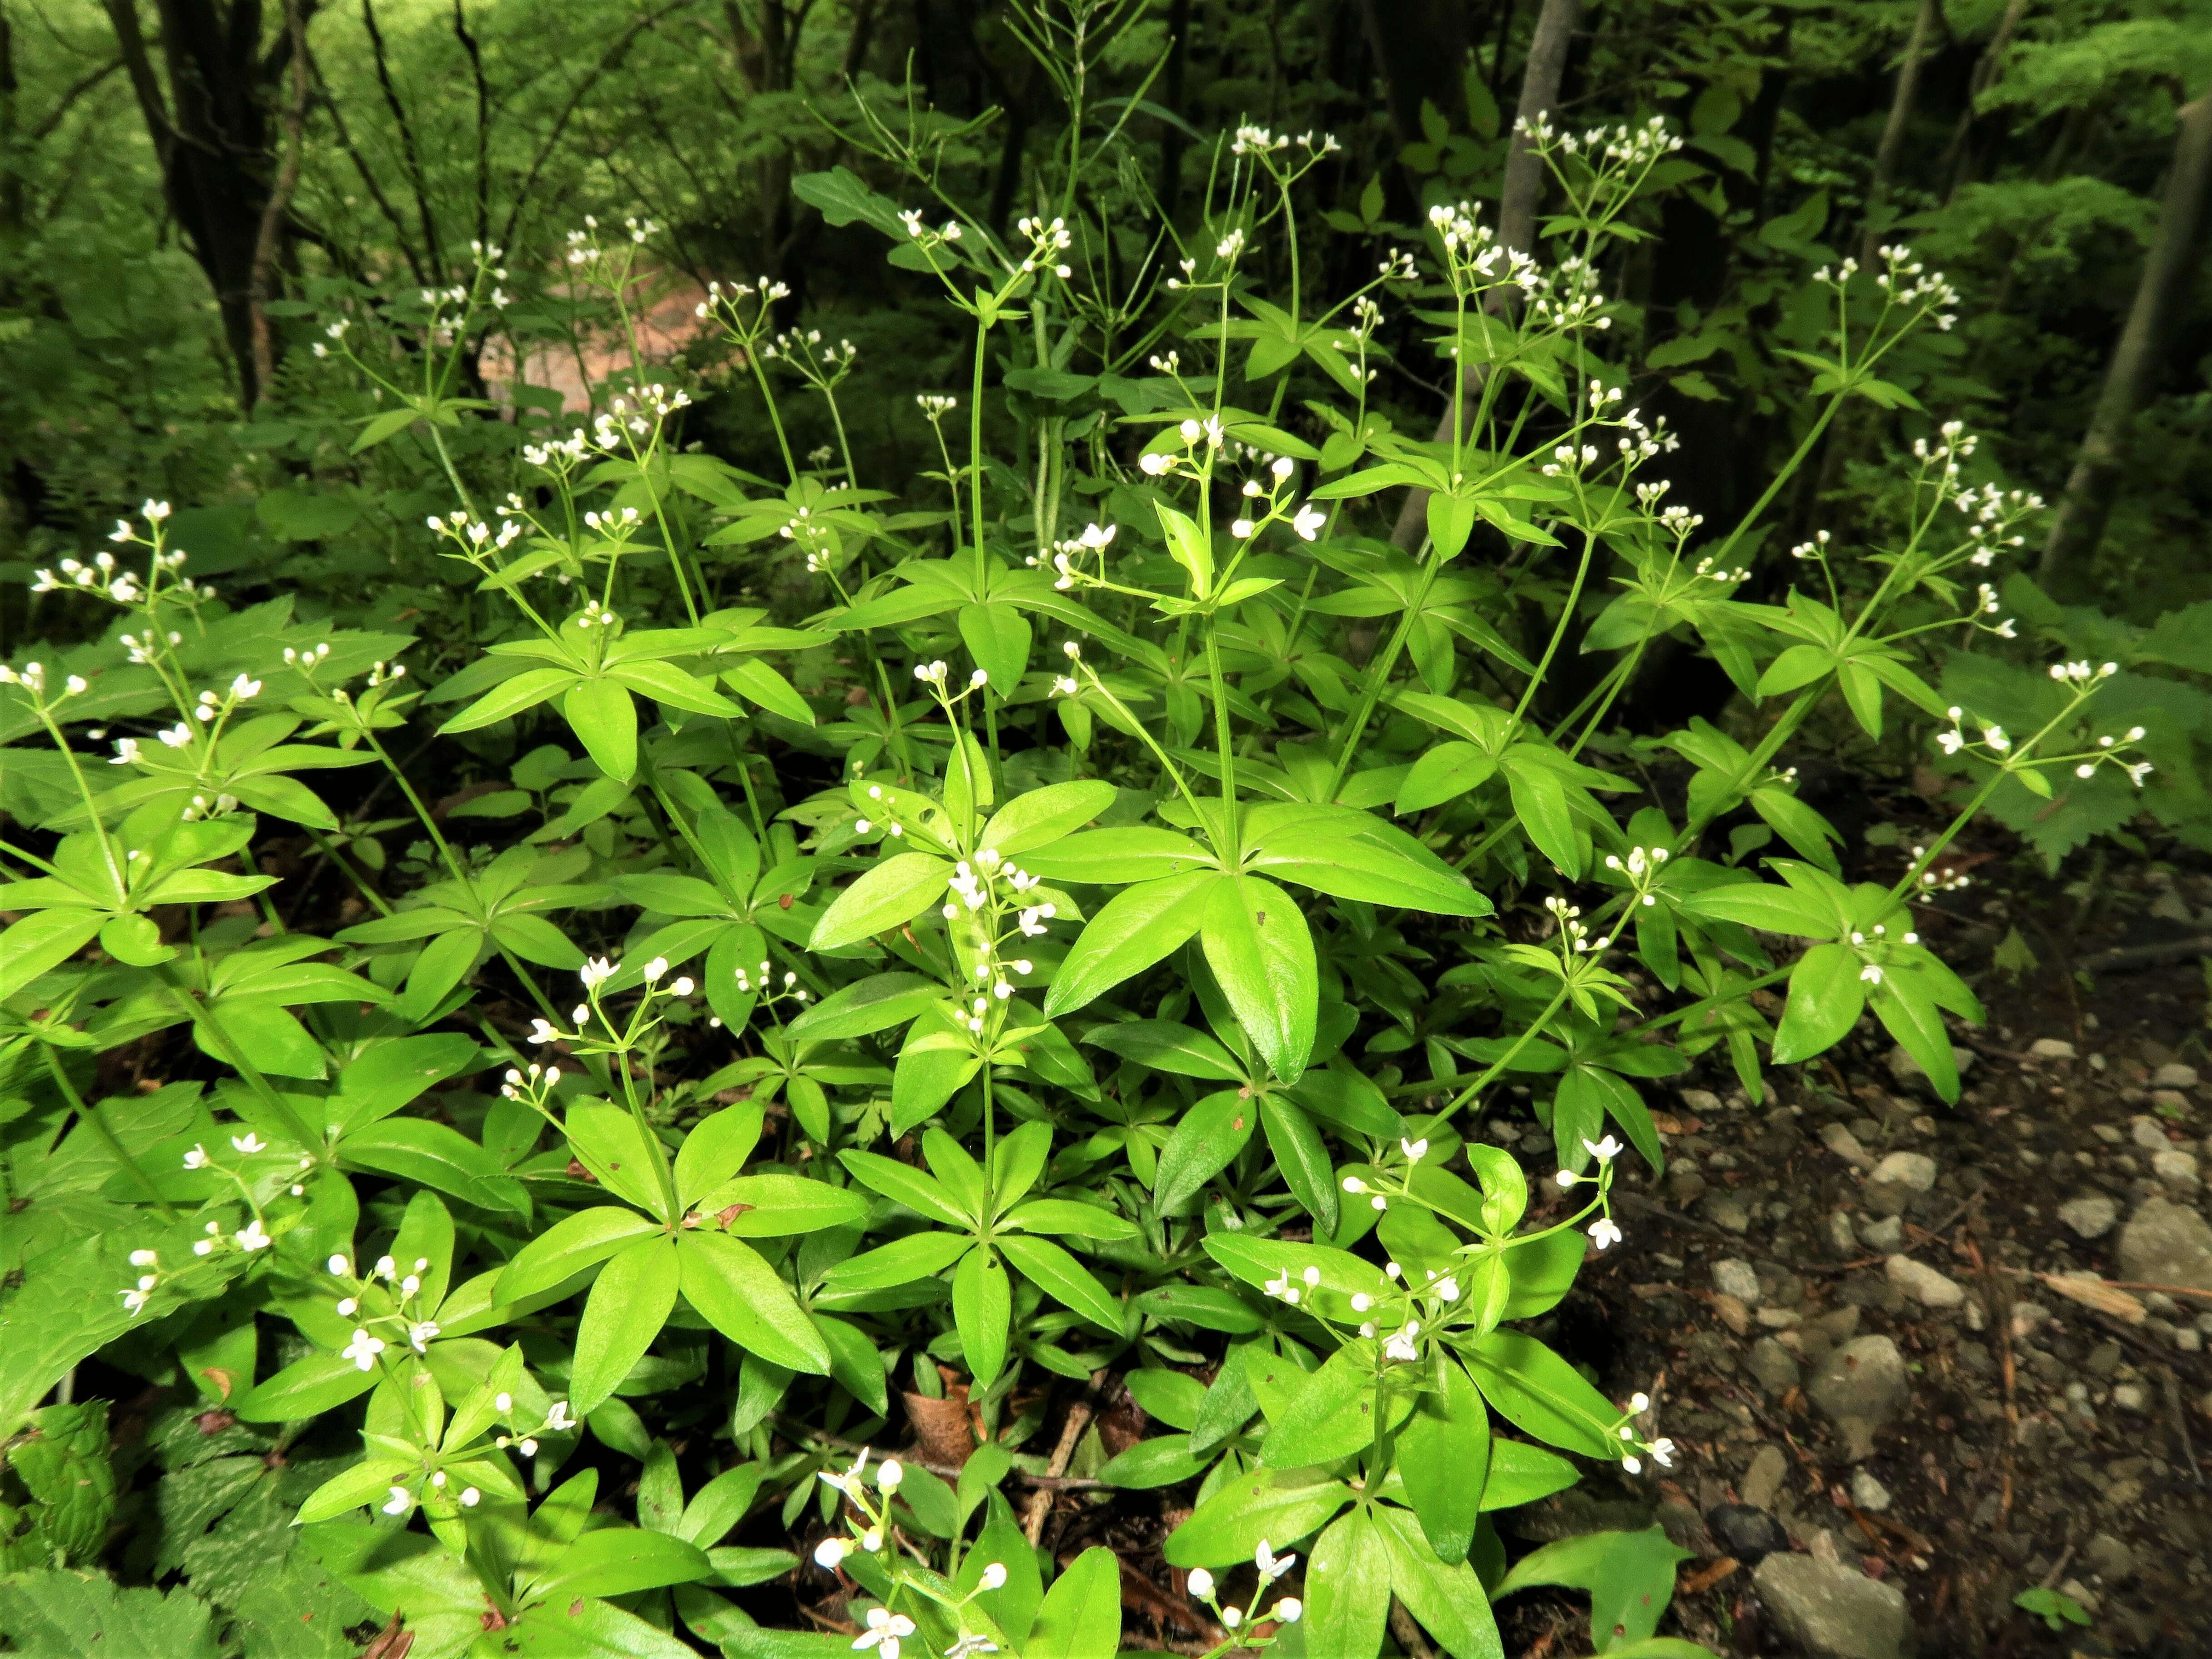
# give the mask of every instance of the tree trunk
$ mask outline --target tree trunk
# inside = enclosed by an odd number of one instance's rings
[[[2038,575],[2045,586],[2063,597],[2082,591],[2118,489],[2130,426],[2156,391],[2175,317],[2199,269],[2194,256],[2212,200],[2212,93],[2205,93],[2179,112],[2174,155],[2163,200],[2157,239],[2150,249],[2105,382],[2043,550]]]
[[[301,0],[283,0],[286,35],[290,46],[289,88],[283,116],[284,153],[276,179],[264,203],[258,226],[249,278],[249,303],[257,399],[268,390],[275,375],[276,351],[266,310],[282,248],[283,227],[301,171],[304,149],[304,127],[308,94],[308,69]]]
[[[1867,198],[1860,258],[1862,264],[1870,264],[1875,257],[1882,228],[1879,216],[1885,204],[1916,103],[1919,80],[1930,38],[1941,24],[1940,0],[1921,0],[1905,55],[1899,65],[1892,103],[1876,151]]]
[[[1546,174],[1543,161],[1526,143],[1519,130],[1522,122],[1533,123],[1558,103],[1573,35],[1581,21],[1583,0],[1544,0],[1532,37],[1503,176],[1498,220],[1498,238],[1508,246],[1532,253]],[[1410,490],[1392,532],[1393,544],[1408,550],[1419,544],[1425,529],[1427,490]],[[1432,441],[1449,442],[1455,430],[1455,410],[1449,401],[1439,417]],[[1471,368],[1458,377],[1457,396],[1464,401],[1478,384],[1479,368]]]
[[[1970,77],[1966,103],[1937,173],[1946,180],[1945,200],[1948,205],[1971,179],[1973,169],[1969,147],[1978,119],[1978,101],[2001,78],[2004,58],[2027,8],[2027,0],[2009,0],[1990,40],[1976,62]]]
[[[167,89],[157,76],[133,0],[104,0],[122,58],[161,164],[165,198],[212,288],[238,376],[240,405],[250,410],[259,396],[253,292],[254,270],[276,167],[268,120],[270,94],[293,55],[289,35],[283,33],[266,57],[262,57],[260,0],[155,0]]]
[[[1468,5],[1441,0],[1362,0],[1363,22],[1374,58],[1381,70],[1393,129],[1401,145],[1423,140],[1420,109],[1425,100],[1448,118],[1463,106],[1462,81],[1469,46]]]

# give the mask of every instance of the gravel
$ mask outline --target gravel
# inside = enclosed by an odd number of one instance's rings
[[[1904,1359],[1894,1341],[1885,1334],[1858,1337],[1840,1346],[1826,1359],[1807,1390],[1811,1400],[1826,1415],[1840,1425],[1847,1419],[1856,1419],[1876,1429],[1894,1419],[1911,1401],[1911,1383]]]
[[[2100,1194],[2086,1194],[2057,1206],[2058,1218],[2076,1235],[2086,1241],[2094,1241],[2110,1232],[2118,1219],[2118,1206],[2112,1199]]]
[[[1756,1307],[1763,1298],[1763,1291],[1756,1272],[1750,1263],[1740,1259],[1729,1258],[1716,1261],[1711,1271],[1716,1291],[1735,1297],[1749,1307]]]

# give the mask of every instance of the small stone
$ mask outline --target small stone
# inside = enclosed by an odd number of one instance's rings
[[[1769,1398],[1779,1398],[1801,1384],[1802,1374],[1796,1360],[1776,1337],[1763,1337],[1752,1346],[1747,1360],[1753,1374]]]
[[[2109,1584],[2118,1584],[2133,1578],[2140,1570],[2135,1554],[2125,1542],[2108,1533],[2099,1533],[2083,1550],[2083,1559],[2096,1577]]]
[[[1762,1559],[1753,1581],[1779,1631],[1808,1659],[1903,1659],[1914,1651],[1914,1635],[1905,1595],[1891,1583],[1869,1578],[1850,1567],[1802,1556],[1777,1553]]]
[[[1793,1328],[1802,1322],[1802,1316],[1794,1310],[1771,1305],[1764,1305],[1754,1311],[1754,1321],[1763,1328],[1774,1330],[1786,1330]]]
[[[1858,1242],[1848,1212],[1834,1211],[1827,1218],[1828,1239],[1832,1253],[1842,1259],[1850,1259],[1856,1255]]]
[[[1840,1123],[1831,1122],[1821,1126],[1820,1139],[1829,1151],[1855,1168],[1864,1170],[1871,1167],[1874,1161],[1856,1136],[1850,1128]]]
[[[1741,1235],[1747,1231],[1751,1220],[1749,1209],[1743,1200],[1728,1192],[1708,1193],[1704,1206],[1705,1212],[1713,1224],[1727,1231]]]
[[[1842,1419],[1838,1424],[1842,1460],[1848,1464],[1858,1464],[1875,1455],[1875,1425],[1861,1417],[1850,1416]]]
[[[1717,1095],[1709,1091],[1695,1089],[1680,1091],[1678,1097],[1686,1109],[1694,1114],[1711,1115],[1717,1115],[1723,1109],[1723,1103]]]
[[[1716,1290],[1736,1298],[1748,1307],[1755,1306],[1762,1300],[1763,1291],[1756,1271],[1749,1262],[1738,1259],[1723,1259],[1714,1263],[1711,1272]]]
[[[2086,1613],[2095,1616],[2100,1609],[2100,1599],[2078,1579],[2069,1578],[2060,1586],[2060,1591],[2079,1604]]]
[[[2064,1040],[2053,1038],[2041,1038],[2033,1042],[2027,1051],[2031,1057],[2042,1060],[2069,1060],[2077,1057],[2074,1043]]]
[[[1723,1292],[1716,1292],[1712,1298],[1712,1304],[1715,1313],[1729,1329],[1739,1336],[1747,1335],[1751,1327],[1750,1310],[1740,1298]]]
[[[2086,1194],[2059,1206],[2057,1213],[2063,1223],[2083,1240],[2095,1240],[2108,1233],[2117,1223],[2118,1213],[2118,1206],[2110,1197],[2097,1194]]]
[[[1877,1428],[1893,1419],[1911,1401],[1911,1382],[1903,1357],[1890,1336],[1877,1334],[1859,1337],[1843,1344],[1828,1357],[1808,1388],[1808,1395],[1825,1414],[1840,1425],[1845,1418],[1856,1418]]]
[[[1853,1503],[1861,1510],[1876,1513],[1886,1512],[1894,1502],[1893,1493],[1869,1471],[1863,1467],[1853,1471],[1850,1486]]]
[[[1895,1045],[1887,1053],[1885,1062],[1894,1083],[1901,1089],[1912,1089],[1929,1085],[1929,1079],[1918,1060],[1900,1045]],[[1972,1050],[1954,1045],[1951,1050],[1955,1070],[1962,1077],[1969,1072],[1977,1059]]]
[[[2122,1231],[2118,1249],[2123,1279],[2136,1282],[2175,1286],[2212,1293],[2212,1227],[2195,1209],[2154,1198],[2143,1202]]]
[[[2195,1067],[2179,1062],[2170,1062],[2158,1066],[2151,1080],[2153,1088],[2187,1091],[2197,1087],[2200,1075]]]
[[[1770,1443],[1760,1446],[1738,1487],[1744,1505],[1760,1511],[1771,1509],[1788,1473],[1788,1460],[1781,1449]]]
[[[2172,1145],[2163,1123],[2157,1118],[2147,1115],[2138,1115],[2130,1119],[2129,1135],[2134,1145],[2140,1148],[2154,1153],[2168,1150]]]
[[[2116,1408],[2130,1413],[2141,1413],[2148,1408],[2148,1392],[2139,1385],[2131,1382],[2115,1385],[2112,1392],[2112,1401]]]
[[[2198,1159],[2194,1154],[2177,1149],[2169,1149],[2154,1154],[2151,1159],[2153,1174],[2161,1182],[2185,1192],[2194,1192],[2201,1187]]]
[[[1887,1253],[1895,1251],[1903,1241],[1903,1222],[1898,1215],[1891,1214],[1873,1221],[1861,1222],[1858,1230],[1859,1238],[1867,1248]]]
[[[1789,1534],[1773,1516],[1750,1504],[1717,1504],[1705,1513],[1706,1525],[1718,1544],[1737,1562],[1752,1565],[1774,1555],[1787,1556],[1790,1547]]]
[[[1915,1193],[1925,1193],[1932,1189],[1937,1179],[1938,1168],[1935,1160],[1925,1154],[1908,1152],[1896,1152],[1886,1156],[1874,1168],[1869,1179],[1875,1182],[1905,1188]]]
[[[1892,1285],[1924,1306],[1933,1309],[1958,1308],[1966,1298],[1963,1287],[1936,1269],[1900,1254],[1888,1256],[1886,1275]]]

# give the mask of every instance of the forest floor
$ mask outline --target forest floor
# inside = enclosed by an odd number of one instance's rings
[[[1620,1400],[1641,1389],[1681,1455],[1665,1475],[1601,1476],[1512,1518],[1511,1553],[1558,1535],[1660,1524],[1687,1551],[1665,1631],[1702,1641],[1719,1654],[1834,1659],[2200,1658],[2212,1650],[2212,1245],[2201,1177],[2212,1172],[2212,1091],[2204,954],[2212,929],[2212,877],[2142,865],[2102,872],[2087,890],[1967,888],[1918,909],[1921,928],[1948,961],[1974,966],[1988,1023],[1954,1028],[1965,1088],[1949,1108],[1871,1021],[1814,1067],[1773,1071],[1755,1108],[1724,1064],[1708,1063],[1652,1095],[1669,1157],[1662,1180],[1644,1173],[1617,1188],[1626,1243],[1589,1263],[1571,1299],[1537,1328]],[[1060,1492],[1044,1540],[1114,1543],[1122,1553],[1132,1639],[1195,1653],[1210,1635],[1158,1547],[1182,1512],[1143,1513],[1153,1495]],[[1534,1590],[1500,1604],[1505,1651],[1516,1659],[1564,1659],[1593,1650],[1583,1597]],[[1511,1108],[1480,1129],[1542,1176],[1553,1166],[1549,1132]],[[1109,1455],[1144,1432],[1142,1417],[1121,1392],[1091,1423]],[[2038,1586],[2066,1595],[2091,1621],[2054,1630],[2014,1599]],[[1394,1622],[1395,1650],[1425,1656],[1419,1631]],[[2020,963],[2014,978],[1987,966],[2003,954]]]
[[[2012,981],[1992,970],[1978,975],[1989,1023],[1954,1030],[1965,1071],[1962,1099],[1948,1109],[1870,1020],[1820,1066],[1771,1074],[1755,1109],[1726,1069],[1674,1081],[1665,1177],[1626,1187],[1626,1244],[1588,1267],[1553,1340],[1598,1368],[1612,1395],[1644,1389],[1684,1455],[1661,1483],[1588,1482],[1524,1522],[1531,1537],[1658,1522],[1686,1549],[1671,1628],[1727,1653],[1894,1659],[1896,1656],[2203,1655],[2212,1651],[2212,1245],[2201,1177],[2212,1172],[2212,1091],[2203,935],[2212,928],[2212,878],[2145,866],[2104,874],[2091,890],[2002,892],[1972,887],[1920,911],[1922,929],[1948,961],[1987,964],[2016,922],[2043,959]],[[1519,1600],[1507,1652],[1589,1652],[1570,1606]],[[2013,1601],[2034,1586],[2060,1590],[2090,1618],[2055,1631]],[[1543,1167],[1550,1138],[1540,1131],[1525,1149]]]

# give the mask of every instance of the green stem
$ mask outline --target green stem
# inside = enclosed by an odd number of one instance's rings
[[[124,1146],[106,1118],[81,1097],[49,1043],[40,1044],[46,1066],[67,1102],[82,1121],[88,1122],[120,1166],[130,1170],[167,1221],[178,1220],[178,1213],[137,1159]]]
[[[1428,592],[1442,562],[1432,546],[1412,603],[1401,614],[1380,660],[1371,664],[1362,700],[1341,744],[1333,772],[1327,799],[1334,802],[1369,720],[1413,623],[1423,610]]]
[[[323,1138],[315,1133],[237,1046],[228,1031],[189,988],[180,983],[171,970],[163,970],[162,978],[170,1000],[187,1015],[198,1032],[206,1036],[265,1105],[282,1119],[296,1140],[304,1147],[313,1151],[323,1145]]]
[[[1443,1127],[1510,1066],[1528,1042],[1547,1026],[1569,997],[1569,987],[1564,982],[1539,1018],[1523,1030],[1506,1053],[1450,1102],[1428,1119],[1419,1133],[1424,1137]]]

